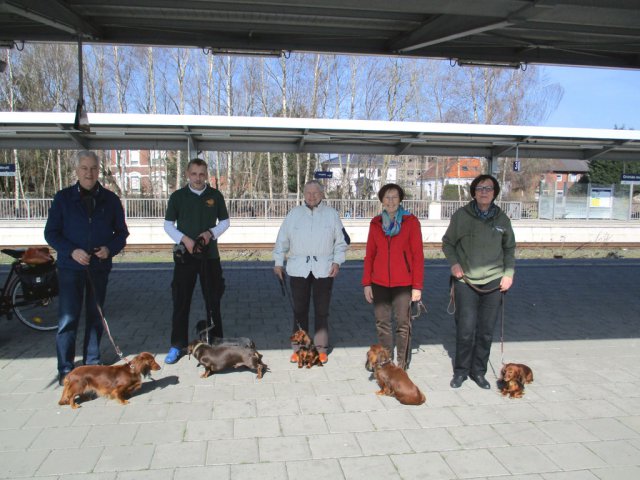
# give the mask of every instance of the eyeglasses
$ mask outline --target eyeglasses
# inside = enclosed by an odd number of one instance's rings
[[[489,192],[494,190],[494,187],[492,186],[481,186],[475,188],[476,191],[485,192]]]

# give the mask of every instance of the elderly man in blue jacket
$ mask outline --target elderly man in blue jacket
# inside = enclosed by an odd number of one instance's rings
[[[76,184],[61,190],[54,197],[45,228],[45,239],[57,252],[59,291],[59,317],[56,341],[58,368],[58,381],[61,386],[65,377],[74,367],[76,336],[84,297],[86,316],[82,360],[85,365],[100,364],[100,341],[103,331],[102,321],[98,306],[102,309],[105,300],[108,278],[112,265],[112,258],[124,248],[129,234],[122,205],[117,195],[106,189],[98,182],[99,170],[99,159],[93,151],[79,151],[74,158],[75,168],[78,179]]]

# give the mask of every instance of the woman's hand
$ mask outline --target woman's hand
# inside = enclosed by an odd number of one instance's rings
[[[457,263],[451,266],[451,275],[458,279],[463,278],[464,274],[463,270],[460,264]]]
[[[364,289],[364,294],[365,298],[368,303],[373,303],[373,296],[372,287],[370,286],[365,286]]]
[[[417,289],[412,289],[411,296],[411,301],[414,302],[419,302],[421,299],[421,290]]]
[[[508,291],[510,287],[511,287],[513,282],[513,278],[511,277],[503,276],[500,283],[500,292],[504,292]]]

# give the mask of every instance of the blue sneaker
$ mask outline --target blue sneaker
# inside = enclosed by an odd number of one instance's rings
[[[165,363],[168,364],[173,364],[177,363],[179,359],[183,356],[183,354],[181,350],[175,347],[171,347],[168,353],[165,358]]]

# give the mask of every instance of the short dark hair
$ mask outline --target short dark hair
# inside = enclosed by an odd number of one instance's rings
[[[493,199],[497,198],[500,192],[500,187],[498,182],[496,178],[491,175],[486,174],[482,174],[475,178],[472,182],[470,186],[470,193],[472,198],[475,198],[475,191],[478,184],[483,181],[487,180],[491,180],[493,184]]]
[[[188,162],[187,169],[188,170],[192,165],[203,166],[208,169],[208,165],[206,161],[200,158],[193,158]]]
[[[398,191],[400,199],[400,202],[402,202],[404,198],[405,194],[403,188],[398,185],[394,183],[390,183],[386,184],[379,190],[378,195],[379,200],[382,202],[384,197],[388,191],[394,189]]]

